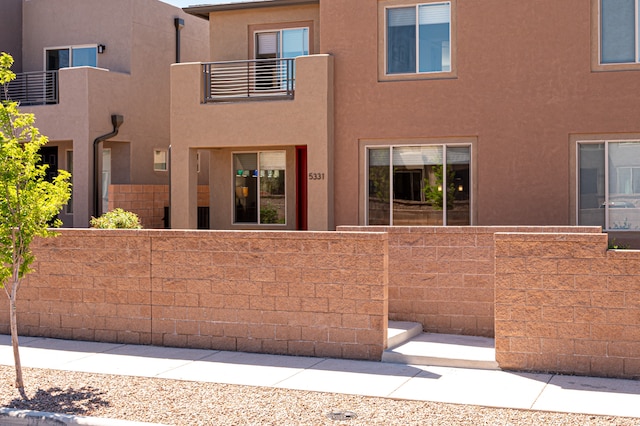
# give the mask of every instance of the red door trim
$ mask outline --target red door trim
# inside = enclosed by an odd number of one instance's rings
[[[307,199],[308,194],[307,191],[307,146],[296,146],[296,230],[308,230],[307,215],[307,210],[308,206]]]

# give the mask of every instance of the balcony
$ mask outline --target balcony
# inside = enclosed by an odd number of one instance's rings
[[[57,104],[59,100],[58,94],[59,92],[58,75],[58,71],[45,71],[43,72],[29,72],[16,74],[16,79],[10,82],[7,86],[7,92],[0,93],[0,99],[18,102],[23,106]]]
[[[282,59],[268,59],[216,62],[202,64],[203,84],[204,91],[203,98],[203,103],[230,102],[252,100],[285,99],[293,99],[295,84],[295,60],[290,58]]]

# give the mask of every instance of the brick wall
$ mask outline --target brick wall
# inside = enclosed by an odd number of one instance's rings
[[[378,360],[386,343],[388,254],[387,235],[383,233],[287,232],[237,232],[142,230],[138,231],[80,230],[61,230],[58,238],[36,241],[34,271],[26,278],[18,297],[20,333],[26,335],[89,340],[299,355]],[[3,319],[0,332],[8,333],[7,302],[0,313]]]
[[[429,332],[486,336],[492,337],[494,333],[494,233],[499,232],[578,232],[601,233],[600,228],[596,227],[354,227],[340,226],[340,231],[385,231],[389,233],[389,320],[421,322],[424,330]]]
[[[379,359],[386,342],[387,317],[398,320],[423,320],[426,331],[495,334],[497,361],[502,369],[640,378],[640,250],[607,251],[607,235],[594,228],[535,227],[395,228],[363,228],[341,227],[339,232],[246,232],[154,230],[122,231],[65,229],[57,239],[37,240],[35,271],[24,282],[18,299],[20,334],[90,340],[361,359]],[[1,332],[8,333],[7,302],[0,306]],[[370,230],[379,232],[340,232]]]
[[[108,209],[111,210],[118,208],[136,213],[139,217],[144,228],[149,229],[164,229],[165,207],[169,206],[169,192],[168,185],[109,185],[109,201]],[[198,187],[198,206],[209,206],[209,187],[202,185]]]
[[[607,251],[607,235],[568,234],[496,234],[496,358],[501,367],[506,369],[555,372],[599,376],[640,378],[640,251],[623,250]]]
[[[19,332],[24,335],[116,342],[151,344],[151,240],[147,232],[96,230],[65,230],[56,238],[34,240],[33,246],[36,259],[33,265],[34,271],[25,278],[18,293],[18,311]],[[2,315],[1,332],[8,333],[7,301],[0,305]]]

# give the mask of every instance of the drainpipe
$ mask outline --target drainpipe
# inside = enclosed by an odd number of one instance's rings
[[[175,18],[174,21],[175,28],[176,30],[175,35],[176,33],[176,58],[175,62],[180,64],[180,50],[181,44],[180,31],[184,26],[184,20],[180,18]]]
[[[98,137],[94,140],[93,145],[94,171],[94,205],[93,211],[94,217],[99,217],[100,184],[99,164],[98,155],[98,145],[102,142],[114,137],[118,134],[119,128],[123,123],[124,119],[122,115],[111,114],[111,120],[113,127],[113,131]]]

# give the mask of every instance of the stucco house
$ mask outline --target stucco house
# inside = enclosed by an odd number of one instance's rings
[[[553,2],[358,0],[271,0],[188,7],[184,11],[209,21],[210,53],[207,62],[171,66],[172,227],[196,228],[197,214],[198,157],[210,156],[212,165],[208,177],[211,229],[332,229],[341,225],[596,225],[616,234],[619,241],[628,240],[640,226],[640,100],[634,92],[640,73],[639,1],[594,0]]]
[[[87,227],[91,218],[109,209],[110,184],[120,184],[168,187],[168,173],[166,166],[170,141],[169,72],[171,63],[200,59],[208,54],[208,28],[204,21],[158,0],[3,0],[0,16],[0,51],[5,51],[14,57],[17,78],[9,87],[9,98],[20,102],[22,109],[36,114],[36,126],[51,140],[41,153],[53,174],[59,168],[71,171],[73,176],[73,199],[60,214],[65,227]],[[146,227],[162,227],[162,217],[145,216]],[[136,202],[143,202],[146,197],[136,195]],[[159,203],[169,203],[166,195]]]

